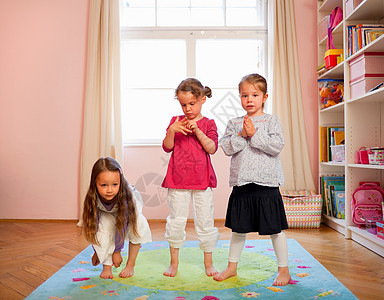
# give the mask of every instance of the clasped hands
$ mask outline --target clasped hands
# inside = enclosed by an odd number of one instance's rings
[[[199,129],[197,125],[196,121],[191,121],[189,120],[185,117],[181,120],[180,121],[178,116],[177,115],[175,122],[168,128],[174,132],[180,132],[185,135],[192,132],[196,132],[197,129]]]
[[[242,137],[247,138],[252,138],[256,131],[256,130],[253,123],[251,119],[247,114],[244,118],[243,124],[243,128],[242,133],[241,132]]]

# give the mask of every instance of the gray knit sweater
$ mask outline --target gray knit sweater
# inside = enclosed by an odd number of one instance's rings
[[[251,139],[244,139],[241,135],[244,117],[238,117],[228,121],[225,134],[220,140],[220,145],[227,156],[231,156],[230,174],[229,183],[230,186],[240,186],[250,183],[254,183],[265,186],[277,187],[284,184],[284,179],[283,172],[279,155],[284,145],[284,138],[281,124],[277,116],[268,114],[251,118],[256,130],[256,132]]]

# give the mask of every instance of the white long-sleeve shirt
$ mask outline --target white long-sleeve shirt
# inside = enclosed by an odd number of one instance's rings
[[[240,186],[250,183],[254,183],[265,186],[277,187],[284,184],[284,179],[282,167],[279,155],[284,145],[284,138],[281,124],[277,116],[268,114],[260,116],[252,117],[251,119],[255,127],[256,131],[251,139],[243,138],[241,135],[244,117],[238,117],[228,121],[224,136],[220,140],[220,145],[226,155],[231,157],[229,186]]]
[[[93,247],[96,252],[101,264],[106,265],[112,265],[112,255],[113,253],[122,249],[125,243],[119,243],[121,238],[120,237],[116,230],[115,220],[118,208],[116,204],[110,205],[103,204],[101,200],[97,198],[98,216],[98,229],[96,235],[99,245],[93,244]],[[152,238],[150,228],[147,220],[142,213],[143,201],[140,194],[133,185],[129,185],[133,200],[136,206],[137,224],[137,232],[139,236],[134,235],[131,225],[124,229],[125,235],[124,240],[129,240],[131,243],[136,244],[151,242]]]

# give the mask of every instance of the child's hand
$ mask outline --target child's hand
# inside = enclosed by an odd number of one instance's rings
[[[187,127],[188,122],[187,118],[185,118],[180,121],[178,115],[175,121],[169,128],[169,130],[170,130],[176,133],[176,132],[180,132],[185,135],[193,131]]]
[[[97,266],[100,262],[98,257],[96,251],[95,251],[92,257],[92,264],[93,266]]]
[[[198,130],[199,128],[196,121],[187,121],[186,126],[186,127],[194,132],[196,132],[197,128]]]
[[[113,264],[117,269],[120,266],[123,260],[121,255],[121,251],[117,251],[119,252],[114,252],[112,255],[112,260]]]
[[[244,118],[243,124],[243,128],[242,133],[243,137],[248,137],[250,138],[255,134],[256,130],[251,119],[247,114]]]

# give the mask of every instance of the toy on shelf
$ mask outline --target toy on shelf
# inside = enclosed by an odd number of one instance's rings
[[[327,69],[331,69],[343,61],[343,49],[330,49],[328,50],[327,50],[324,57],[325,61],[325,68]]]
[[[376,165],[384,165],[384,148],[376,147],[372,148],[369,149],[368,154],[369,164]]]
[[[344,97],[344,80],[342,79],[320,79],[318,80],[319,86],[319,93],[321,97],[321,109],[329,107],[339,103],[343,101]]]

